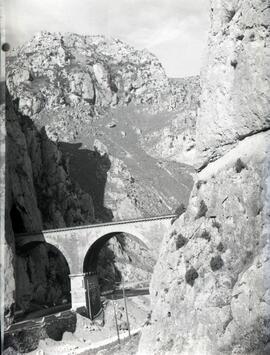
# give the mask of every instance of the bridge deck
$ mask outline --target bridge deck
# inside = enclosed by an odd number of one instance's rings
[[[42,231],[26,233],[19,233],[15,235],[19,237],[34,235],[40,235],[41,233],[44,235],[55,232],[67,231],[85,229],[90,229],[104,227],[114,225],[118,225],[129,224],[145,222],[159,220],[167,219],[171,219],[178,216],[176,214],[172,214],[170,215],[166,215],[153,217],[145,218],[134,219],[118,221],[114,221],[110,222],[93,224],[88,225],[84,225],[73,227],[69,227],[54,229],[42,230]]]

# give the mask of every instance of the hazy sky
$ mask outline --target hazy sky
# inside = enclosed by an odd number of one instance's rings
[[[158,56],[169,76],[180,77],[199,73],[203,52],[205,48],[208,28],[208,0],[9,0],[5,2],[6,8],[6,38],[13,47],[27,40],[35,33],[41,30],[68,32],[74,32],[82,34],[102,34],[120,39],[139,49],[146,48]]]

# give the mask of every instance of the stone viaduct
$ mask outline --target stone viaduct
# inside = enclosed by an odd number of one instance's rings
[[[72,309],[75,310],[86,305],[85,286],[85,278],[95,273],[98,256],[99,252],[108,240],[118,234],[125,233],[134,238],[152,253],[155,258],[157,258],[162,238],[166,234],[170,227],[172,218],[176,215],[166,215],[157,217],[145,218],[115,222],[80,226],[76,227],[47,230],[30,234],[25,233],[16,235],[16,246],[21,247],[27,244],[35,242],[45,242],[50,244],[57,248],[65,257],[69,267],[70,272]]]

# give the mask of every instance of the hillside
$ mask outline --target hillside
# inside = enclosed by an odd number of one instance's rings
[[[136,216],[150,216],[169,213],[175,210],[180,202],[186,203],[192,186],[191,169],[188,165],[193,165],[195,125],[200,91],[198,78],[179,80],[172,80],[167,78],[161,64],[155,56],[145,50],[138,51],[118,40],[108,39],[101,36],[84,36],[43,32],[13,52],[8,59],[7,86],[19,113],[29,116],[39,128],[44,126],[50,139],[59,143],[60,149],[69,156],[70,170],[72,177],[84,191],[90,193],[93,199],[97,219],[124,219]],[[175,152],[180,146],[183,153],[178,156]],[[111,209],[113,217],[106,209]]]
[[[196,152],[199,171],[195,177],[195,182],[186,211],[177,219],[164,239],[159,259],[155,267],[151,285],[151,298],[152,310],[150,324],[144,328],[138,354],[221,355],[227,354],[256,355],[266,355],[270,353],[269,246],[269,175],[270,124],[269,120],[270,84],[269,2],[261,0],[234,0],[220,1],[210,0],[211,28],[209,34],[207,57],[201,75],[202,90],[200,111],[196,126]]]
[[[155,56],[145,50],[138,51],[120,41],[99,36],[87,36],[42,32],[20,47],[12,51],[7,58],[7,128],[6,243],[6,253],[8,262],[6,270],[6,322],[12,321],[14,310],[31,311],[69,300],[69,288],[68,269],[64,259],[57,251],[45,243],[31,244],[23,250],[16,248],[16,233],[39,231],[43,229],[66,227],[116,220],[172,213],[180,203],[188,201],[193,182],[192,159],[175,154],[176,148],[184,142],[185,131],[193,142],[200,89],[198,78],[178,79],[167,78],[161,64]],[[115,238],[111,239],[100,255],[98,272],[102,288],[109,287],[123,276],[129,279],[150,280],[155,260],[144,248],[125,235],[124,243]],[[157,146],[156,134],[160,136],[159,142],[169,147],[165,156],[163,148]],[[194,143],[183,146],[183,152],[194,152]],[[182,134],[180,141],[176,137],[181,130]]]

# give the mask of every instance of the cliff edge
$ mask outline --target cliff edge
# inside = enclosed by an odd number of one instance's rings
[[[257,0],[249,1],[210,1],[211,26],[206,63],[202,71],[202,86],[201,107],[196,129],[197,156],[200,160],[200,169],[185,213],[180,216],[164,239],[158,262],[155,267],[151,287],[152,310],[149,324],[144,327],[138,354],[203,354],[207,355],[230,354],[269,354],[270,350],[269,247],[269,183],[270,163],[269,158],[270,138],[269,103],[270,99],[269,76],[270,52],[269,47],[269,1]]]

